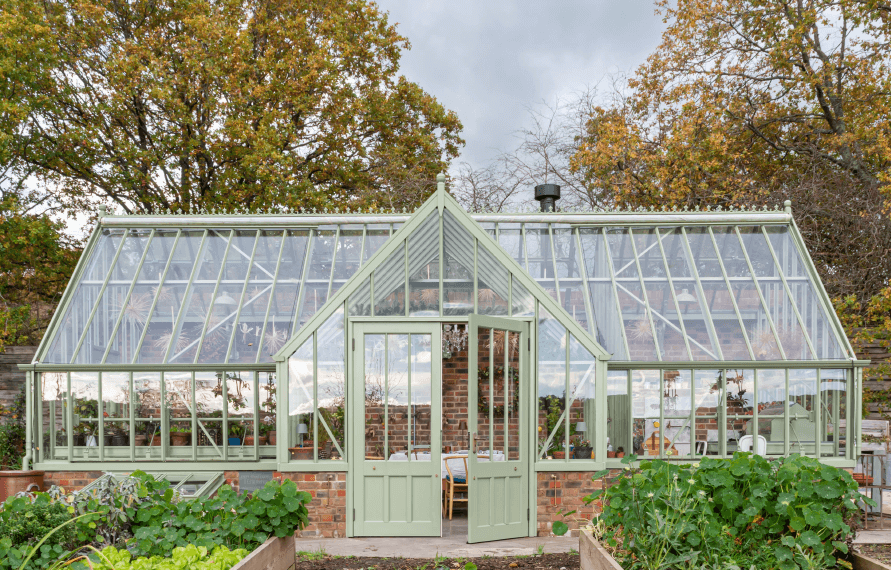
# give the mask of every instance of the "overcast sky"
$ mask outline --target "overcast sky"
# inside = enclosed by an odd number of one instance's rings
[[[558,0],[550,2],[463,0],[377,0],[381,8],[389,13],[390,22],[398,24],[397,30],[411,42],[412,49],[402,55],[402,73],[434,96],[447,108],[456,112],[463,123],[466,143],[460,159],[480,168],[501,150],[510,150],[516,146],[515,132],[530,122],[527,109],[545,101],[552,103],[596,84],[608,74],[633,71],[657,45],[664,25],[655,13],[653,0]]]

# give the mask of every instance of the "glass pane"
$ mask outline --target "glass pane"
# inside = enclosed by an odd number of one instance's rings
[[[686,227],[685,231],[693,260],[694,268],[702,280],[715,279],[723,279],[721,268],[707,227]]]
[[[223,457],[220,449],[223,444],[222,421],[224,407],[222,383],[223,373],[205,372],[198,371],[194,374],[195,390],[195,407],[198,428],[196,444],[200,447],[206,447],[212,449],[215,456],[208,453],[207,457]]]
[[[69,363],[92,310],[102,284],[111,266],[123,235],[123,230],[104,230],[100,236],[87,263],[83,277],[77,285],[64,316],[60,322],[56,335],[44,361],[51,363]]]
[[[365,460],[377,461],[385,459],[386,433],[386,414],[384,405],[386,400],[386,335],[380,334],[376,335],[366,334],[364,338],[365,385],[364,398],[364,419],[366,428],[364,432]]]
[[[71,372],[72,409],[73,415],[72,421],[74,437],[74,446],[79,449],[74,452],[73,459],[80,460],[98,459],[99,429],[98,373],[92,372]]]
[[[495,224],[494,222],[479,222],[479,224],[486,232],[489,235],[494,239],[496,237]]]
[[[405,245],[403,241],[374,272],[374,291],[375,303],[374,312],[375,316],[405,315]]]
[[[439,251],[440,247],[439,232],[439,216],[433,212],[411,235],[408,240],[410,287],[411,302],[410,311],[410,316],[439,316]]]
[[[308,230],[289,230],[285,235],[281,259],[268,315],[263,333],[259,362],[272,362],[272,357],[290,338],[298,300],[306,249],[309,236]],[[353,244],[357,248],[361,246]],[[358,257],[358,251],[354,254]]]
[[[524,268],[526,265],[524,251],[524,245],[521,232],[521,224],[515,223],[499,223],[498,228],[499,234],[498,239],[499,243],[506,252]]]
[[[229,355],[229,362],[239,362],[252,363],[256,361],[267,311],[275,277],[275,272],[281,250],[283,231],[262,230],[260,233],[254,254],[247,285],[241,298],[240,312]],[[214,304],[222,304],[224,299],[217,298]],[[227,306],[221,310],[233,309],[226,300]]]
[[[102,377],[102,393],[104,426],[103,431],[106,441],[106,446],[119,447],[129,447],[130,425],[130,400],[129,373],[113,372],[103,372]],[[105,455],[109,455],[108,450]],[[116,455],[115,457],[124,457]]]
[[[508,381],[505,375],[507,371],[504,365],[506,356],[510,350],[507,344],[510,338],[506,331],[498,329],[490,330],[491,337],[487,349],[486,359],[491,352],[493,366],[488,372],[491,377],[491,390],[487,384],[486,389],[487,399],[483,401],[490,403],[488,409],[479,415],[486,416],[491,414],[491,445],[484,448],[492,458],[496,455],[504,455],[505,451],[507,438],[505,416],[507,412],[506,397]]]
[[[112,268],[106,288],[97,306],[96,311],[75,361],[83,364],[100,363],[106,351],[109,338],[119,317],[124,300],[130,289],[149,239],[150,230],[131,230],[126,237],[116,263]]]
[[[444,296],[443,315],[468,315],[474,311],[473,296],[474,240],[464,227],[446,210],[443,214],[444,266],[444,278],[443,282]]]
[[[621,330],[622,326],[617,307],[610,274],[609,261],[605,247],[604,237],[599,229],[587,228],[580,228],[579,233],[593,311],[593,331],[597,342],[613,355],[613,359],[626,360],[627,356]]]
[[[694,372],[695,406],[696,415],[701,416],[717,415],[721,399],[722,381],[721,376],[722,370],[698,370]]]
[[[288,443],[291,460],[313,460],[313,441],[310,436],[310,429],[312,425],[314,369],[313,337],[309,337],[288,360],[289,382]]]
[[[390,237],[390,228],[389,224],[368,224],[366,227],[366,235],[364,245],[363,258],[363,262],[367,261],[373,255],[377,252]]]
[[[317,341],[318,359],[317,366],[318,380],[319,436],[318,441],[320,459],[343,459],[338,448],[346,453],[344,436],[346,424],[345,413],[345,398],[346,394],[345,375],[345,344],[343,307],[341,305],[317,330]]]
[[[758,436],[765,438],[767,445],[767,455],[781,455],[785,454],[784,443],[785,436],[786,378],[786,370],[757,370],[758,386],[757,403],[759,414]]]
[[[813,456],[816,450],[815,445],[817,434],[816,415],[817,371],[813,369],[791,369],[789,373],[789,408],[788,412],[789,422],[790,452]]]
[[[537,281],[546,281],[552,284],[555,273],[555,268],[548,224],[525,224],[526,237],[525,243],[527,258],[527,263],[523,266],[527,267],[527,272]]]
[[[595,458],[593,454],[593,443],[595,439],[596,415],[595,403],[596,387],[595,377],[596,358],[571,334],[569,340],[570,357],[569,378],[570,395],[569,418],[572,452],[572,459],[578,460]]]
[[[370,276],[363,281],[363,282],[353,293],[350,297],[349,304],[349,316],[371,316],[370,289]]]
[[[231,230],[211,230],[208,234],[199,260],[195,268],[194,276],[185,295],[185,306],[182,310],[182,316],[177,324],[176,343],[171,349],[167,361],[171,363],[184,362],[192,363],[195,357],[207,317],[212,310],[214,290],[225,260],[227,245],[231,239]]]
[[[564,327],[545,310],[540,307],[538,329],[538,452],[539,458],[542,454],[552,457],[555,452],[565,453],[565,421],[560,421],[565,408],[566,356],[567,333]]]
[[[787,227],[769,226],[766,230],[780,265],[780,270],[784,273],[793,297],[812,342],[818,359],[843,359],[844,355],[841,344],[831,326],[830,321],[819,302],[816,290],[811,281]]]
[[[725,283],[721,280],[702,282],[704,302],[707,306],[711,315],[713,325],[719,340],[724,360],[751,360],[744,335],[740,326],[733,303]]]
[[[521,429],[529,429],[520,423],[520,379],[519,375],[520,363],[520,334],[515,332],[509,332],[507,345],[508,351],[506,378],[506,424],[508,433],[507,440],[507,460],[519,460],[524,453],[520,447],[520,437]]]
[[[616,283],[621,311],[624,320],[625,334],[628,342],[629,354],[629,360],[636,361],[657,361],[656,348],[653,332],[639,282],[635,279]]]
[[[388,352],[386,385],[387,421],[387,458],[392,461],[398,460],[402,461],[407,460],[408,436],[409,421],[407,412],[408,404],[408,387],[409,335],[405,334],[387,334]]]
[[[268,372],[259,372],[259,378],[260,416],[259,420],[260,440],[260,457],[276,458],[275,446],[277,441],[276,421],[277,411],[277,391],[276,374]]]
[[[306,288],[298,322],[298,329],[310,319],[327,300],[331,278],[332,264],[334,257],[336,230],[333,226],[323,226],[313,231],[312,243],[308,269],[304,282]]]
[[[647,296],[654,319],[657,345],[661,350],[662,359],[670,361],[686,361],[692,359],[687,351],[686,342],[676,308],[675,299],[669,283],[665,281],[659,281],[645,280]]]
[[[226,352],[229,347],[234,327],[236,312],[244,291],[251,258],[257,238],[257,231],[236,231],[229,248],[219,285],[200,343],[200,350],[197,363],[225,363]],[[248,335],[248,327],[245,323],[241,335]]]
[[[821,411],[820,434],[821,445],[820,456],[825,457],[845,457],[846,439],[842,422],[847,423],[846,404],[846,393],[848,374],[848,370],[820,370],[821,381],[820,400]]]
[[[168,347],[172,341],[174,350],[183,350],[188,343],[180,337],[174,341],[174,323],[178,311],[182,305],[193,269],[200,258],[204,232],[196,231],[182,232],[176,245],[166,274],[157,295],[157,301],[154,309],[148,320],[148,329],[139,351],[137,363],[162,363]]]
[[[432,397],[432,336],[428,334],[411,334],[411,403],[410,418],[411,422],[410,451],[419,453],[410,457],[411,460],[431,461]]]
[[[362,226],[341,225],[340,235],[335,256],[331,296],[350,278],[355,274],[362,262]]]
[[[727,392],[726,401],[726,413],[729,415],[736,415],[749,416],[753,415],[755,403],[754,370],[731,369],[726,371],[726,388]]]
[[[45,459],[64,459],[67,455],[67,431],[66,427],[67,397],[67,372],[41,372],[38,377],[40,383],[42,428],[43,438],[41,450],[41,457]]]
[[[635,370],[631,372],[632,384],[632,406],[634,433],[634,443],[635,453],[641,456],[659,456],[668,447],[661,434],[659,422],[661,397],[660,390],[660,370]]]
[[[478,314],[507,316],[508,312],[508,302],[510,282],[510,275],[507,269],[491,254],[480,243],[477,254],[478,282],[477,288],[478,294]]]
[[[628,389],[628,371],[622,370],[608,370],[607,375],[607,458],[619,458],[633,451],[631,428],[632,422],[630,414],[631,410],[631,404]]]
[[[664,252],[670,275],[673,281],[675,299],[680,309],[693,360],[719,360],[709,320],[706,314],[706,305],[694,279],[682,234],[679,229],[663,229],[660,232]]]
[[[534,316],[534,299],[527,289],[521,284],[515,276],[512,276],[512,294],[511,303],[512,301],[511,315],[515,317],[520,316]]]
[[[696,456],[713,456],[720,455],[719,428],[717,417],[705,417],[697,416],[695,419],[695,435],[694,452]]]
[[[183,450],[175,449],[179,447],[191,447],[192,424],[191,420],[194,407],[191,394],[192,382],[192,374],[188,372],[165,372],[164,377],[165,393],[169,438],[168,443],[171,449],[168,450],[168,457],[175,459],[191,459],[191,450],[187,453]]]
[[[160,373],[153,373],[133,372],[133,381],[134,403],[136,419],[135,434],[136,460],[157,460],[161,458],[161,382]]]
[[[490,387],[490,380],[493,385],[495,380],[491,376],[492,368],[490,358],[493,348],[492,343],[498,341],[494,337],[492,329],[479,327],[476,341],[478,346],[477,393],[476,412],[471,405],[468,413],[475,413],[477,418],[477,427],[474,452],[487,453],[490,447],[489,443],[491,422],[494,411],[495,402]],[[502,334],[502,345],[504,340]]]
[[[688,458],[692,456],[693,450],[691,415],[692,407],[692,372],[688,370],[664,370],[663,375],[663,393],[662,402],[665,425],[663,431],[664,435],[671,443],[668,449],[672,457]],[[678,419],[668,419],[673,417]]]

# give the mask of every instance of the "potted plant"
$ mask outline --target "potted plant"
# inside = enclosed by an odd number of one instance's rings
[[[86,439],[89,434],[90,436],[92,432],[89,424],[85,422],[81,422],[76,425],[73,430],[73,446],[86,446]]]
[[[125,422],[112,422],[108,424],[111,434],[111,438],[110,445],[120,447],[129,445],[129,425]]]
[[[619,458],[624,458],[625,454],[624,448],[622,447],[618,447],[616,451],[616,457]]]
[[[265,441],[269,445],[275,445],[276,441],[276,435],[274,421],[267,417],[260,425],[259,429],[261,437],[261,444]],[[272,420],[267,422],[267,419]]]
[[[240,446],[242,443],[242,438],[244,434],[245,430],[243,425],[239,423],[231,423],[228,428],[229,434],[228,441],[228,445],[233,446]]]
[[[552,453],[553,459],[565,459],[566,455],[565,444],[563,443],[558,443],[554,449],[556,449]]]
[[[170,426],[170,437],[172,446],[187,446],[191,444],[191,426],[183,424],[175,424]]]
[[[580,436],[575,436],[577,437],[573,451],[573,459],[592,459],[592,448],[590,441]]]

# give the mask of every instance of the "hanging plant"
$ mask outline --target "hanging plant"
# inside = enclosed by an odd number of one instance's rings
[[[514,386],[513,394],[510,398],[509,411],[516,413],[519,411],[519,370],[515,368],[508,368],[509,380],[510,384]],[[504,391],[504,366],[494,366],[496,379],[493,389]],[[503,395],[497,399],[493,406],[493,411],[494,417],[505,418],[505,410],[504,399]],[[489,409],[489,397],[483,394],[482,390],[478,390],[478,412],[483,413],[487,413]],[[488,385],[489,381],[489,367],[478,368],[478,385]]]

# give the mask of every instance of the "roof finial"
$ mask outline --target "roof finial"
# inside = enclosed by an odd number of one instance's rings
[[[444,173],[440,172],[437,176],[436,178],[437,182],[437,190],[440,191],[444,191],[445,189],[445,182],[446,178]]]
[[[784,212],[791,215],[792,213],[792,207],[791,209],[792,204],[791,200],[788,200],[784,201]]]
[[[106,216],[106,206],[104,205],[99,205],[98,210],[98,215],[99,219],[101,219]]]

